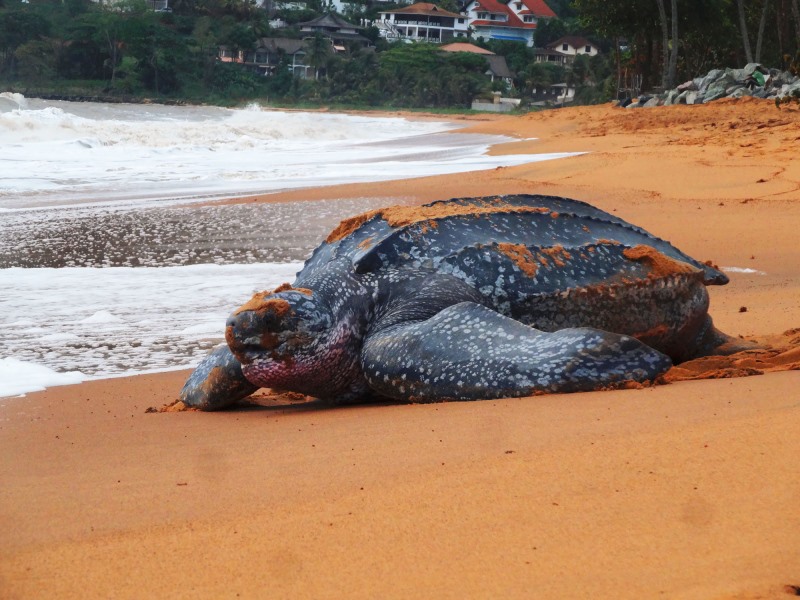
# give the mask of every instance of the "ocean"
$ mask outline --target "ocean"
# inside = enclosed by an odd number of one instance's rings
[[[454,123],[336,114],[269,110],[253,105],[243,109],[58,102],[24,98],[18,94],[2,93],[0,97],[0,398],[17,395],[51,386],[87,380],[192,367],[211,348],[221,342],[226,316],[255,292],[292,280],[311,251],[342,218],[398,201],[388,198],[225,206],[201,204],[213,199],[341,183],[390,180],[494,168],[562,157],[568,154],[488,156],[488,148],[509,138],[456,133]]]

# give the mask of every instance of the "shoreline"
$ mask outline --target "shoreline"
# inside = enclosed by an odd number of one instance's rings
[[[199,597],[543,597],[734,599],[783,598],[800,582],[797,458],[800,454],[800,370],[681,382],[647,388],[464,403],[368,405],[330,409],[319,403],[300,404],[287,397],[259,394],[258,404],[219,413],[145,413],[175,400],[188,370],[93,381],[0,400],[0,525],[0,588],[12,598]],[[626,110],[605,106],[572,108],[481,122],[467,129],[477,132],[515,132],[519,141],[493,148],[493,152],[587,150],[589,154],[495,170],[371,184],[351,184],[235,199],[226,202],[329,200],[374,196],[423,202],[450,197],[515,193],[563,195],[587,201],[651,231],[698,259],[757,273],[731,272],[729,285],[709,288],[714,323],[726,333],[800,345],[800,250],[796,242],[800,211],[800,163],[793,148],[800,136],[800,110],[777,110],[768,103],[723,101],[700,106]]]

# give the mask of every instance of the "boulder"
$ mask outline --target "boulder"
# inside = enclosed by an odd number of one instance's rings
[[[706,89],[715,82],[726,73],[720,69],[712,69],[702,80],[698,87],[698,92],[705,93]]]
[[[737,81],[730,85],[725,89],[725,96],[732,96],[738,89],[745,88],[745,85],[742,83]]]
[[[736,81],[742,82],[749,76],[744,69],[729,69],[730,73]]]
[[[739,98],[746,96],[779,100],[788,96],[800,97],[800,78],[787,71],[767,68],[758,63],[750,63],[743,68],[712,69],[704,76],[687,81],[670,90],[656,96],[642,95],[628,107],[651,107],[663,105],[688,104],[702,104],[726,97]]]
[[[670,90],[667,94],[663,105],[671,105],[675,104],[677,99],[680,96],[679,92],[676,88],[675,90]]]
[[[748,88],[742,86],[733,91],[729,96],[733,98],[740,98],[746,96],[752,96],[752,94]]]
[[[786,84],[782,86],[780,90],[776,95],[777,98],[782,99],[788,97],[800,97],[800,79],[797,79],[794,83],[790,84]]]
[[[751,75],[755,72],[758,71],[765,75],[769,74],[769,70],[764,67],[759,63],[748,63],[743,69],[747,75]]]
[[[703,102],[709,102],[726,96],[726,91],[729,86],[735,82],[735,81],[732,75],[728,73],[724,73],[719,77],[705,89]]]

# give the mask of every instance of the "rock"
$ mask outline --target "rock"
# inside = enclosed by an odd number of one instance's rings
[[[776,95],[777,99],[782,99],[788,97],[800,97],[800,79],[791,84],[786,84],[782,86],[780,90]]]
[[[769,74],[769,70],[765,68],[759,63],[748,63],[743,69],[747,75],[751,75],[755,72],[758,71],[764,74]]]
[[[725,94],[726,96],[730,96],[735,93],[738,89],[744,88],[745,86],[744,84],[737,81],[730,85],[725,89]]]
[[[677,99],[680,95],[678,89],[672,90],[668,92],[665,100],[663,104],[668,106],[675,104]]]
[[[706,88],[703,102],[709,102],[726,96],[726,91],[728,87],[735,82],[733,76],[727,73],[724,73]]]
[[[675,88],[657,96],[642,95],[630,106],[641,107],[650,107],[663,105],[688,104],[702,104],[726,97],[739,98],[746,96],[779,100],[790,95],[800,98],[800,78],[787,71],[776,69],[770,69],[758,63],[750,63],[743,68],[712,69],[706,75],[686,81]]]
[[[709,86],[715,82],[721,77],[725,74],[723,70],[719,69],[713,69],[704,77],[698,87],[698,92],[704,93]]]
[[[746,96],[752,96],[752,94],[746,87],[742,86],[733,91],[729,96],[733,98],[740,98]]]
[[[748,75],[744,69],[729,69],[730,73],[736,81],[742,82],[746,79]]]

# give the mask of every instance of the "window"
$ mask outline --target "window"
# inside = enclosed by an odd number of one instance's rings
[[[533,16],[531,15],[525,15],[524,18],[524,22],[529,23],[533,21]]]
[[[481,12],[477,13],[477,18],[481,20],[486,20],[487,18],[487,13],[485,12]]]
[[[522,6],[523,6],[521,2],[516,2],[515,5],[517,10],[522,10]]]
[[[591,52],[591,46],[589,45],[588,44],[585,48],[585,52],[588,54],[592,53]]]
[[[567,43],[563,43],[565,44],[562,44],[562,51],[569,51],[569,45]]]

